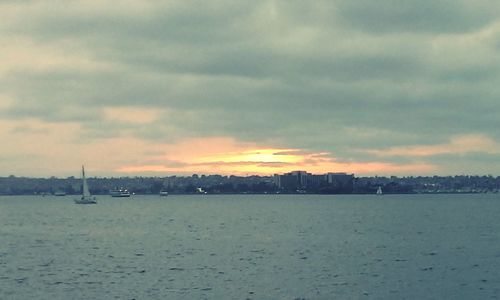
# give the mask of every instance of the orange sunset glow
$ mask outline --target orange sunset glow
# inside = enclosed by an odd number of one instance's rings
[[[154,158],[156,163],[128,165],[117,168],[117,172],[125,174],[130,173],[154,173],[158,174],[173,173],[190,174],[194,173],[236,175],[268,175],[296,170],[305,170],[315,173],[342,172],[364,174],[373,174],[419,172],[423,173],[435,171],[436,167],[430,164],[422,163],[400,164],[377,162],[338,162],[330,153],[306,151],[300,149],[280,148],[252,148],[250,144],[239,144],[233,139],[221,137],[215,138],[192,139],[175,146],[165,146],[168,152]],[[167,157],[175,158],[174,162],[167,159],[163,165],[161,161]]]
[[[230,137],[215,137],[190,138],[168,143],[123,136],[75,143],[75,137],[82,135],[82,129],[76,124],[58,124],[42,122],[37,120],[24,120],[13,123],[1,122],[3,133],[12,140],[16,135],[16,144],[8,143],[2,148],[3,154],[12,156],[21,151],[25,153],[27,159],[31,157],[47,163],[39,165],[40,173],[47,169],[62,173],[76,156],[89,166],[88,170],[94,174],[131,176],[136,175],[149,175],[158,176],[176,174],[188,175],[192,174],[257,175],[272,175],[298,170],[304,170],[317,174],[332,172],[345,172],[359,175],[432,173],[440,170],[437,166],[424,162],[396,163],[375,160],[369,161],[341,161],[332,153],[324,151],[320,152],[296,148],[268,147],[248,142],[242,142]],[[146,115],[137,115],[132,122],[146,122],[154,117],[149,111]],[[44,159],[55,155],[59,158],[56,164]],[[32,145],[33,140],[37,141],[36,153]],[[382,151],[373,153],[382,157]],[[470,138],[457,139],[469,142]],[[388,153],[397,151],[389,148]]]

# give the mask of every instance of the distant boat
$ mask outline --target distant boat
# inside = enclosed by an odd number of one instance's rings
[[[379,186],[376,192],[377,195],[382,195],[383,194],[381,186]]]
[[[197,189],[196,187],[196,192],[199,194],[207,194],[207,193],[203,188],[199,187]]]
[[[130,197],[131,194],[130,193],[127,189],[119,188],[121,189],[113,189],[109,191],[109,194],[113,197]]]
[[[168,191],[160,191],[159,195],[163,197],[169,196],[167,195],[169,194]]]
[[[82,166],[82,184],[83,186],[82,191],[83,189],[82,195],[80,199],[74,199],[75,203],[78,204],[96,204],[96,198],[91,196],[88,186],[87,181],[85,175],[84,166]]]
[[[56,191],[55,193],[54,191],[54,196],[66,196],[66,193],[63,191]]]

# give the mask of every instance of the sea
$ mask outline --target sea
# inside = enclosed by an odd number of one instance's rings
[[[97,196],[98,205],[75,205],[72,197],[0,196],[0,299],[294,299],[500,299],[500,194],[416,194],[409,195],[171,195],[167,197],[135,195],[129,198],[113,198],[109,196]]]

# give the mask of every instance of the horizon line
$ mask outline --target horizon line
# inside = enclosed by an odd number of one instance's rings
[[[284,173],[279,173],[263,175],[264,174],[248,174],[244,175],[232,174],[203,173],[181,174],[159,175],[148,175],[144,174],[140,175],[128,175],[124,176],[114,175],[107,175],[87,176],[87,178],[135,178],[139,177],[152,178],[181,177],[193,177],[195,174],[199,177],[215,176],[230,177],[273,177],[276,175],[283,175],[291,172]],[[298,171],[303,171],[313,175],[325,175],[330,173],[337,174],[345,174],[352,175],[356,178],[390,178],[394,177],[398,178],[417,177],[455,177],[459,176],[478,177],[489,177],[498,178],[500,175],[486,174],[456,174],[440,175],[436,174],[428,175],[419,174],[415,175],[357,175],[351,172],[337,172],[315,173],[310,173],[304,170],[295,170]],[[33,176],[9,174],[10,175],[0,175],[0,178],[13,178],[46,179],[67,179],[72,177],[76,178],[80,178],[80,175],[71,175],[64,177],[54,175],[48,176]]]

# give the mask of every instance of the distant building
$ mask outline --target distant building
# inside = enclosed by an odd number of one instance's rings
[[[329,190],[340,193],[352,193],[352,192],[354,188],[354,174],[340,173],[328,173],[325,175],[326,179],[327,187],[327,191]]]
[[[324,184],[325,180],[325,175],[309,175],[308,178],[307,183],[308,181],[308,188],[318,188]]]
[[[291,191],[306,190],[308,183],[308,178],[311,174],[304,171],[293,171],[293,172],[282,174],[284,175],[278,175],[277,183],[279,188],[285,191]]]
[[[330,173],[318,175],[309,173],[305,171],[294,171],[281,175],[275,174],[273,178],[273,182],[281,191],[288,192],[304,192],[304,191],[312,193],[352,193],[354,182],[354,174],[340,173]]]

